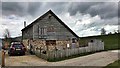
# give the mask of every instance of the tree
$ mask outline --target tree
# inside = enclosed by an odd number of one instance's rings
[[[114,33],[115,34],[117,34],[116,30]]]
[[[3,35],[4,37],[4,43],[3,47],[4,49],[8,48],[8,47],[10,43],[10,31],[7,29],[6,28]]]
[[[120,30],[117,30],[117,33],[120,33]]]
[[[6,41],[9,37],[10,39],[10,33],[8,29],[5,29],[4,33],[4,37]]]
[[[103,27],[101,30],[101,35],[105,35],[106,33],[106,31]]]
[[[112,32],[107,33],[110,34],[112,34]]]

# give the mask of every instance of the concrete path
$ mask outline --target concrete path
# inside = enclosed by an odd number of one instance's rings
[[[6,59],[5,63],[6,61],[6,66],[105,66],[109,64],[114,62],[114,61],[118,60],[118,51],[116,50],[112,51],[101,52],[85,56],[71,59],[57,62],[48,62],[35,56],[36,55],[32,55],[18,56],[10,56],[6,55]]]
[[[105,66],[109,64],[114,62],[114,61],[118,59],[118,52],[109,51],[107,52],[102,52],[93,54],[86,56],[76,58],[67,60],[54,63],[53,65],[55,65],[59,66],[57,65],[62,66],[60,65],[65,66],[67,66],[65,65],[70,66]]]

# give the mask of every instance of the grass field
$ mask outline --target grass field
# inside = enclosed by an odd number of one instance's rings
[[[100,39],[104,41],[105,46],[105,50],[111,50],[120,49],[120,46],[118,45],[120,42],[119,43],[120,39],[118,38],[120,38],[119,34],[120,35],[120,33],[118,34],[114,34],[104,35],[94,36],[84,37],[80,38],[80,45],[81,45],[85,46],[83,45],[88,43],[87,42],[91,39]]]
[[[118,60],[110,64],[103,68],[120,68],[120,60]]]

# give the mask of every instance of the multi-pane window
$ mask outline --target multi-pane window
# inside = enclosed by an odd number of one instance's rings
[[[40,28],[38,28],[39,38],[44,38],[47,34],[47,29],[45,28],[38,27]]]
[[[39,28],[39,35],[46,35],[46,28]]]

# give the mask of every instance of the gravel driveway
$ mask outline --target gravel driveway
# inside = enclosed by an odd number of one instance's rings
[[[30,55],[20,56],[10,56],[6,55],[6,59],[5,63],[6,61],[6,66],[105,66],[113,62],[118,59],[118,51],[114,50],[116,51],[111,51],[101,52],[85,56],[71,59],[57,62],[48,62],[45,60],[39,58],[34,55]]]

